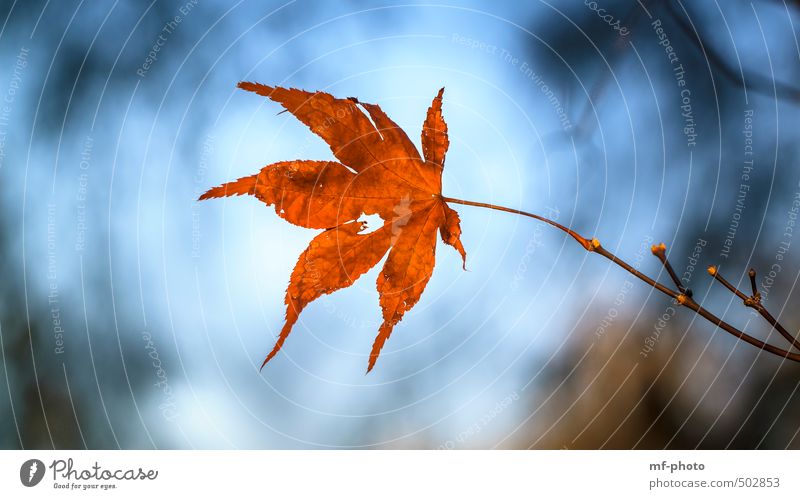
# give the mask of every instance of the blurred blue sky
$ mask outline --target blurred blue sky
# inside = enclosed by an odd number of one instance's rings
[[[667,14],[649,2],[650,11],[608,1],[613,17],[631,26],[632,35],[622,40],[582,2],[228,2],[191,0],[172,2],[14,2],[0,11],[0,87],[7,105],[2,162],[5,256],[19,272],[23,307],[4,311],[5,316],[40,322],[41,359],[48,359],[43,383],[66,380],[73,395],[87,397],[71,414],[49,414],[51,419],[75,418],[82,429],[82,445],[157,448],[468,447],[513,446],[514,430],[537,413],[531,408],[551,394],[538,383],[575,337],[592,334],[628,277],[549,228],[508,214],[459,205],[468,270],[462,272],[458,253],[440,243],[434,274],[420,302],[397,327],[372,374],[363,375],[380,319],[374,269],[352,286],[309,305],[280,354],[261,371],[257,370],[283,324],[283,295],[294,262],[316,232],[289,225],[252,197],[195,202],[207,188],[253,173],[268,163],[292,159],[334,159],[326,144],[275,103],[235,88],[240,79],[320,91],[379,104],[417,143],[426,109],[441,86],[451,143],[444,174],[444,195],[548,214],[633,261],[650,239],[678,245],[677,268],[698,238],[710,240],[706,264],[718,260],[724,238],[706,232],[712,222],[728,227],[741,171],[743,112],[755,108],[759,189],[748,201],[750,228],[737,234],[733,253],[745,265],[760,249],[770,260],[782,223],[799,179],[796,142],[797,103],[753,92],[732,96],[683,47],[699,137],[697,146],[687,146],[675,75],[651,23]],[[705,28],[703,41],[770,81],[798,81],[797,13],[770,2],[691,5],[694,25]],[[617,313],[649,324],[668,302],[636,282]],[[11,412],[19,373],[5,366],[10,396],[0,407]],[[647,249],[640,268],[654,275],[660,270]],[[56,353],[55,319],[63,328],[64,353]],[[781,275],[790,284],[798,269],[792,262]],[[743,349],[716,334],[719,349]],[[675,45],[682,36],[673,22],[666,30]],[[722,294],[715,303],[724,308],[733,302]],[[4,441],[13,447],[16,435],[9,429]]]

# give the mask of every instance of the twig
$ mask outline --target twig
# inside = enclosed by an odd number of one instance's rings
[[[651,248],[651,252],[657,257],[658,257],[662,264],[664,266],[673,282],[681,293],[689,297],[693,296],[690,289],[684,287],[677,275],[674,271],[666,256],[666,246],[663,242],[658,245],[653,245]]]
[[[757,289],[755,281],[756,271],[751,268],[748,273],[753,293],[751,296],[747,296],[742,292],[721,276],[717,268],[713,266],[708,268],[708,273],[721,283],[738,297],[743,300],[744,305],[755,310],[786,339],[797,349],[800,349],[800,340],[794,337],[779,323],[775,317],[771,315],[761,301],[761,296]]]
[[[753,298],[760,301],[761,297],[760,293],[758,291],[756,282],[755,277],[756,277],[756,273],[755,269],[751,268],[748,273],[751,285],[752,293]]]
[[[681,291],[675,291],[661,284],[634,268],[626,262],[604,248],[597,239],[587,239],[576,232],[546,217],[514,209],[491,204],[469,201],[441,196],[445,202],[480,207],[517,214],[541,221],[559,229],[577,241],[586,250],[603,256],[652,287],[672,298],[680,305],[687,307],[708,321],[749,344],[780,357],[800,363],[800,353],[794,353],[764,342],[743,332],[719,318],[696,302],[688,295]],[[771,324],[780,331],[779,326],[773,317]],[[793,344],[797,345],[787,331],[788,338]],[[772,317],[762,306],[759,310]],[[739,293],[731,285],[733,291]],[[674,276],[673,281],[678,277]]]
[[[725,287],[738,297],[744,301],[747,301],[749,297],[739,290],[728,281],[722,277],[718,270],[716,266],[710,266],[707,268],[707,272]]]

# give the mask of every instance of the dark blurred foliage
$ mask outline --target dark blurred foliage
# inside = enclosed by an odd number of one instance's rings
[[[800,447],[797,421],[800,414],[800,404],[797,381],[800,371],[796,365],[784,363],[768,354],[754,355],[736,350],[730,357],[719,354],[718,343],[727,341],[718,335],[714,339],[696,337],[708,329],[695,323],[689,328],[686,316],[674,319],[664,330],[654,351],[645,358],[641,356],[644,338],[653,333],[628,320],[621,320],[614,332],[588,349],[591,342],[575,343],[567,353],[550,367],[542,391],[554,395],[544,401],[540,398],[526,406],[537,422],[522,427],[509,438],[510,447],[585,449],[751,449],[755,448],[778,449]]]

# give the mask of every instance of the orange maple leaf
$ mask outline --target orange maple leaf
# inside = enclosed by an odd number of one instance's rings
[[[422,132],[423,159],[407,135],[377,105],[359,102],[356,98],[339,99],[327,94],[241,82],[238,86],[266,97],[280,104],[329,144],[339,162],[300,160],[279,162],[266,166],[257,174],[210,189],[198,199],[249,194],[274,207],[278,215],[290,222],[304,227],[326,230],[314,238],[300,257],[292,273],[286,295],[286,322],[273,349],[265,359],[262,368],[280,349],[304,307],[321,296],[349,286],[390,252],[376,281],[384,320],[371,350],[367,372],[373,368],[383,346],[395,326],[418,301],[431,276],[435,262],[436,232],[460,253],[465,264],[466,254],[460,239],[461,229],[458,213],[449,207],[442,196],[441,176],[449,143],[446,124],[442,115],[442,88],[428,110]],[[378,214],[385,223],[373,232],[363,232],[366,225],[359,216]]]

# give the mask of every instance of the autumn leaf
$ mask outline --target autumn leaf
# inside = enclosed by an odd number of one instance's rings
[[[259,94],[279,103],[326,142],[339,162],[303,160],[286,161],[270,164],[254,175],[210,189],[200,199],[249,194],[272,206],[280,217],[299,226],[325,230],[314,238],[300,257],[292,273],[285,298],[286,321],[274,346],[261,368],[279,352],[304,307],[321,296],[349,286],[389,253],[377,280],[377,287],[383,320],[371,350],[367,372],[372,370],[384,344],[403,315],[418,302],[432,274],[434,266],[437,233],[460,253],[464,264],[467,256],[460,240],[461,231],[459,216],[443,199],[441,181],[445,158],[449,143],[446,124],[442,115],[442,88],[434,99],[423,125],[421,141],[424,158],[405,133],[377,105],[360,102],[356,98],[339,99],[323,92],[313,92],[241,82],[239,88]],[[381,228],[366,233],[362,216],[378,214],[383,221]]]

